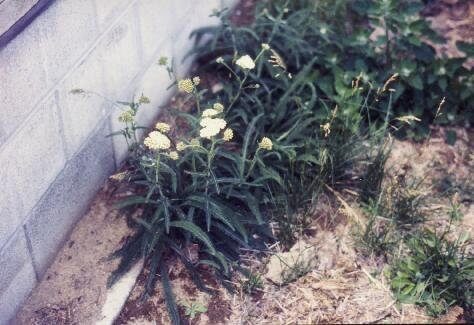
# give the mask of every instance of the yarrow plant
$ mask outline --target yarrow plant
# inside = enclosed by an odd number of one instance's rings
[[[271,193],[260,192],[272,178],[278,181],[278,177],[266,174],[266,159],[258,151],[271,152],[273,147],[271,139],[264,137],[258,142],[255,137],[253,124],[249,126],[242,148],[227,145],[235,138],[234,129],[230,128],[226,116],[226,109],[232,106],[245,88],[249,72],[262,56],[254,60],[243,56],[241,61],[235,63],[243,71],[235,71],[229,64],[222,62],[235,76],[240,87],[229,101],[229,106],[217,101],[210,106],[203,102],[200,77],[177,80],[178,91],[194,99],[195,113],[180,113],[188,118],[190,131],[175,141],[170,135],[176,133],[170,125],[161,121],[155,124],[153,130],[147,134],[143,141],[136,144],[136,159],[131,160],[127,177],[116,178],[128,182],[134,193],[118,204],[119,208],[130,213],[137,229],[136,233],[115,255],[122,257],[119,266],[110,279],[111,284],[140,258],[145,257],[150,267],[145,295],[152,291],[156,281],[156,274],[160,273],[172,321],[178,323],[177,309],[167,276],[167,263],[169,254],[174,253],[191,272],[199,288],[207,290],[198,275],[203,267],[210,267],[223,279],[229,278],[235,261],[239,259],[241,247],[263,248],[264,243],[271,238],[264,216],[264,211],[271,202]],[[119,117],[125,128],[136,120],[137,110],[128,110]],[[186,249],[195,243],[199,244],[198,259],[187,256]],[[172,68],[166,66],[167,60],[162,59],[161,63],[172,73]]]

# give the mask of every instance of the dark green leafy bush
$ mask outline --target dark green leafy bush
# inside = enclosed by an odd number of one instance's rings
[[[387,113],[392,119],[406,114],[421,120],[409,127],[399,121],[399,133],[420,137],[428,133],[428,126],[436,116],[438,123],[473,123],[474,75],[463,65],[472,54],[472,43],[458,43],[458,48],[467,55],[461,58],[441,58],[436,56],[432,44],[443,42],[442,38],[431,29],[428,21],[419,14],[423,4],[417,0],[357,0],[321,1],[293,0],[262,1],[258,4],[254,22],[248,26],[234,26],[224,14],[222,26],[197,30],[198,37],[210,32],[214,37],[211,41],[196,50],[204,63],[217,56],[230,58],[237,53],[256,55],[261,43],[268,43],[284,64],[285,73],[294,74],[306,66],[314,82],[308,92],[319,98],[327,98],[337,102],[354,79],[359,78],[365,82],[372,81],[381,85],[393,75],[398,77],[393,97],[379,98],[365,113],[370,121],[385,120]],[[442,114],[436,110],[443,98],[446,98]],[[267,74],[279,74],[283,79],[284,73],[268,69]],[[383,88],[391,89],[391,85],[386,84]]]

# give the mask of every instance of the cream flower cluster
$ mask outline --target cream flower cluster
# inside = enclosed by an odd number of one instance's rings
[[[211,117],[219,114],[220,112],[214,109],[207,109],[202,112],[202,117]]]
[[[241,56],[235,63],[243,69],[251,70],[251,69],[255,68],[255,63],[252,58],[248,55],[243,55],[245,56]]]
[[[133,110],[126,110],[128,111],[124,111],[119,115],[118,120],[123,123],[130,123],[134,121],[134,114],[135,114]]]
[[[272,150],[273,144],[271,140],[267,137],[263,137],[260,142],[259,144],[259,148],[266,150]]]
[[[169,157],[173,160],[177,160],[179,159],[179,155],[177,151],[172,151],[169,153]]]
[[[224,131],[223,136],[223,140],[225,141],[229,141],[233,139],[234,134],[232,129],[228,128]]]
[[[214,136],[218,134],[221,130],[225,128],[227,124],[226,121],[220,118],[213,118],[205,117],[201,120],[200,124],[202,128],[200,131],[200,137],[209,139]]]
[[[194,90],[195,85],[194,84],[192,80],[188,78],[188,79],[179,80],[178,83],[178,90],[182,92],[188,93],[192,93]]]
[[[170,130],[171,129],[169,124],[161,122],[159,122],[154,126],[156,127],[154,128],[163,133],[168,133]]]
[[[165,135],[162,133],[158,131],[152,131],[144,140],[144,145],[148,148],[152,150],[158,150],[163,149],[161,150],[169,149],[171,145],[170,139]]]
[[[176,145],[176,149],[179,153],[179,151],[183,151],[186,147],[186,145],[183,141],[179,141]]]
[[[224,105],[220,103],[214,103],[213,108],[215,110],[219,112],[220,113],[222,113],[224,110]]]

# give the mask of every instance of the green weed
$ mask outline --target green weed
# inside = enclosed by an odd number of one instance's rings
[[[474,259],[468,254],[467,247],[469,243],[467,236],[463,236],[454,241],[446,239],[447,231],[440,234],[429,230],[425,230],[415,234],[408,240],[407,245],[409,250],[408,254],[395,261],[390,271],[391,287],[400,302],[417,304],[426,308],[430,315],[435,316],[445,313],[450,306],[459,305],[467,310],[472,307],[474,300]]]

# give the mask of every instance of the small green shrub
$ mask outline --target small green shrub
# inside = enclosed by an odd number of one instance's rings
[[[181,305],[185,307],[185,315],[189,317],[189,319],[193,320],[199,314],[207,312],[208,308],[205,305],[198,301],[193,301],[189,302],[187,301],[183,301],[182,300]]]
[[[396,296],[401,302],[417,304],[426,308],[430,315],[435,316],[445,313],[450,306],[459,305],[466,309],[466,316],[474,302],[474,259],[468,255],[467,246],[469,242],[467,237],[459,238],[454,241],[450,241],[446,238],[447,232],[440,234],[426,230],[413,235],[407,242],[409,253],[405,256],[400,257],[393,265],[390,273],[391,287]]]

